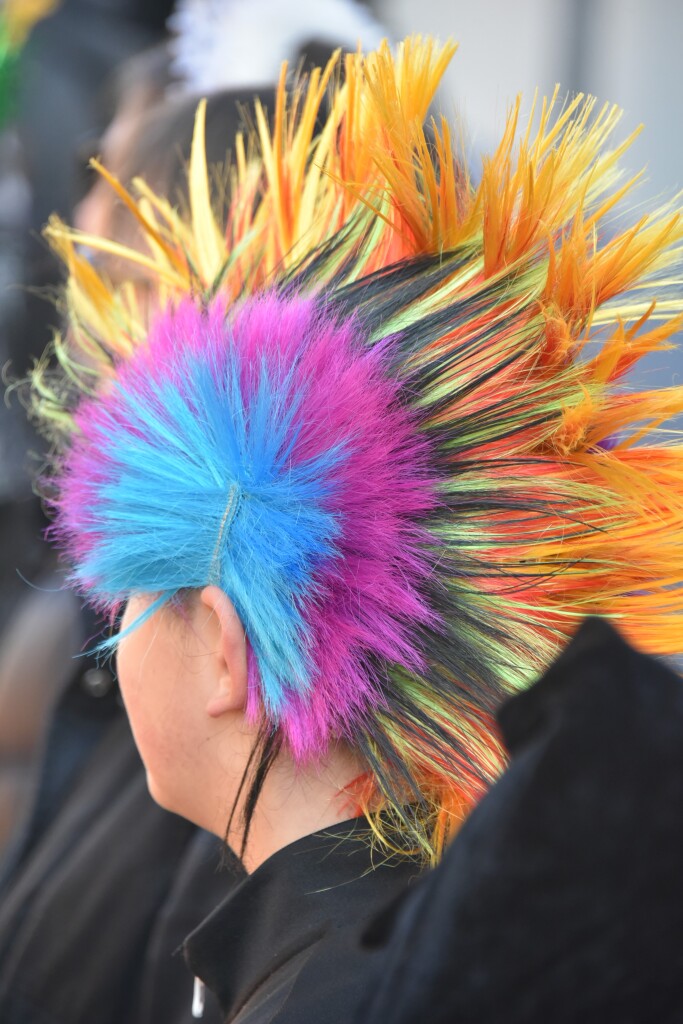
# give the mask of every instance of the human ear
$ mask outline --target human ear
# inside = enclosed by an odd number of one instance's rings
[[[208,627],[210,631],[214,662],[214,676],[210,694],[206,707],[207,715],[217,719],[227,712],[244,710],[247,702],[247,653],[245,632],[232,602],[222,589],[214,585],[204,587],[199,596],[201,604],[211,613]]]

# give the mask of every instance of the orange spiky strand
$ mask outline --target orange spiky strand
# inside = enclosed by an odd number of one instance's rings
[[[74,436],[74,399],[84,392],[108,410],[128,378],[138,381],[154,337],[131,284],[114,287],[79,254],[78,243],[125,260],[152,280],[171,326],[194,307],[213,324],[217,316],[234,333],[259,295],[276,305],[310,300],[322,321],[353,328],[367,351],[382,353],[384,372],[396,383],[427,460],[434,501],[420,518],[427,568],[421,577],[427,612],[415,634],[419,648],[410,664],[384,654],[379,660],[380,695],[351,737],[370,769],[356,796],[366,808],[388,807],[427,853],[434,857],[461,816],[500,769],[501,756],[489,715],[504,694],[529,683],[586,614],[610,616],[635,642],[661,654],[679,651],[683,604],[683,447],[662,425],[683,410],[683,388],[634,391],[624,376],[644,354],[666,349],[683,322],[680,215],[673,205],[654,211],[625,228],[618,218],[637,178],[623,179],[618,165],[626,144],[609,149],[620,112],[578,97],[558,111],[557,95],[542,103],[528,129],[519,135],[519,103],[512,108],[500,145],[485,163],[476,188],[463,159],[455,156],[446,120],[425,124],[426,114],[453,47],[410,38],[396,50],[346,57],[342,82],[337,58],[290,91],[282,74],[272,130],[257,103],[254,136],[237,141],[224,210],[215,207],[204,152],[204,107],[199,108],[188,178],[188,207],[180,211],[139,181],[131,194],[101,169],[137,220],[144,244],[137,250],[77,233],[54,221],[47,234],[68,265],[69,340],[56,345],[69,380],[56,389],[43,367],[35,373],[36,403],[62,443]],[[97,485],[123,461],[105,452],[108,427],[85,452],[83,411],[76,430],[79,465],[100,466],[88,476]],[[190,343],[201,348],[201,332],[168,328],[168,380],[177,390]],[[82,519],[94,532],[87,556],[94,565],[105,530],[91,499]],[[106,492],[108,530],[131,516],[111,508]],[[132,568],[119,598],[142,589]],[[116,531],[106,547],[116,553]]]

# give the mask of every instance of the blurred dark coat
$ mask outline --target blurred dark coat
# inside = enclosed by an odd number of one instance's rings
[[[156,806],[147,791],[145,775],[113,679],[86,659],[78,659],[73,679],[52,717],[31,817],[4,863],[0,887],[0,1020],[5,1024],[153,1024],[189,1021],[194,980],[178,951],[184,937],[221,900],[242,874],[240,867],[218,870],[225,855],[218,840]],[[204,1024],[219,1024],[221,1017],[216,1002],[208,999]]]
[[[632,650],[605,621],[589,620],[540,682],[502,707],[498,718],[512,760],[507,771],[466,822],[438,869],[382,916],[366,934],[366,946],[385,952],[384,963],[357,1019],[364,1024],[646,1024],[673,1024],[683,1019],[683,681],[663,664]]]

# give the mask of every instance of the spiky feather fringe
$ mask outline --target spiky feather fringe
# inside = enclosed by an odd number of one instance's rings
[[[311,294],[341,321],[354,314],[371,346],[392,337],[391,370],[403,383],[406,402],[429,446],[440,481],[436,506],[425,517],[434,567],[427,599],[442,625],[420,625],[426,668],[422,674],[385,661],[374,666],[387,699],[353,736],[371,769],[355,795],[370,814],[387,804],[430,857],[436,855],[473,800],[498,773],[502,760],[489,715],[504,694],[529,683],[586,614],[607,615],[636,643],[659,654],[679,653],[683,604],[683,450],[676,433],[661,434],[662,425],[683,410],[683,388],[635,391],[623,379],[640,357],[667,349],[683,323],[680,212],[672,203],[624,227],[622,212],[639,176],[624,179],[618,164],[631,139],[610,149],[620,111],[579,96],[560,107],[557,93],[540,104],[524,133],[519,131],[520,103],[511,109],[500,144],[484,165],[476,187],[444,119],[425,125],[428,109],[454,47],[416,38],[366,56],[346,56],[342,82],[339,57],[288,93],[283,70],[272,129],[257,103],[253,137],[237,140],[226,209],[213,207],[203,140],[204,110],[200,104],[188,177],[189,209],[178,210],[138,180],[132,195],[99,167],[136,219],[146,247],[134,250],[51,223],[47,236],[70,270],[65,297],[71,333],[54,344],[67,377],[55,382],[45,361],[33,375],[37,410],[61,446],[72,433],[76,399],[94,394],[144,342],[149,326],[131,287],[113,287],[79,252],[79,242],[152,278],[164,307],[188,295],[203,308],[219,295],[228,307],[267,288],[285,297]],[[324,98],[330,112],[315,135]],[[416,816],[405,811],[406,801],[421,808]]]

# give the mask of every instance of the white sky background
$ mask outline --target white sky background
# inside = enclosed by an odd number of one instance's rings
[[[588,92],[624,107],[624,117],[618,132],[619,141],[641,122],[646,127],[626,158],[631,171],[647,166],[647,181],[638,194],[639,198],[670,197],[683,187],[683,0],[423,0],[376,0],[375,10],[397,37],[410,32],[432,33],[443,39],[452,36],[460,45],[446,79],[439,106],[449,115],[457,109],[464,117],[473,152],[489,150],[498,138],[509,102],[521,91],[527,111],[535,89],[548,94],[559,81],[563,93]],[[683,350],[656,356],[658,370],[652,371],[652,361],[638,372],[639,383],[649,386],[683,383]]]

